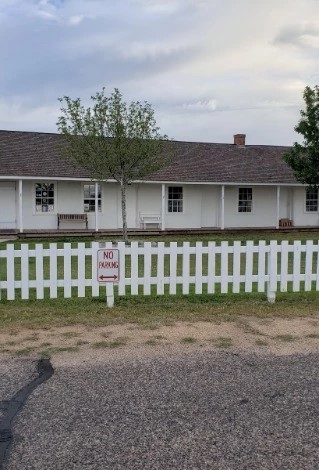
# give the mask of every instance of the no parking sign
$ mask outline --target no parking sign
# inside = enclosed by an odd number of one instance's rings
[[[100,249],[97,253],[97,278],[99,282],[119,282],[119,249]]]

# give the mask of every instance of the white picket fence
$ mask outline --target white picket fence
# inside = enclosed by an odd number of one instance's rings
[[[318,261],[319,243],[295,241],[292,245],[285,241],[279,244],[275,241],[254,243],[250,240],[244,244],[237,240],[232,244],[225,241],[218,245],[214,242],[203,243],[198,241],[193,247],[188,241],[179,246],[175,241],[167,245],[162,242],[155,244],[133,242],[127,245],[123,243],[113,244],[109,242],[103,243],[93,242],[89,248],[83,243],[79,243],[73,248],[70,243],[65,243],[62,248],[52,242],[47,249],[40,244],[35,245],[35,249],[30,249],[28,244],[22,244],[20,249],[15,249],[14,244],[8,244],[5,250],[0,250],[0,298],[9,300],[34,298],[38,299],[76,296],[81,297],[88,295],[96,297],[106,292],[109,307],[113,305],[115,294],[121,296],[129,294],[134,295],[166,294],[174,295],[179,292],[185,295],[190,293],[201,294],[252,292],[267,292],[268,301],[275,301],[276,292],[286,292],[289,287],[293,292],[319,290],[319,265]],[[102,286],[97,279],[97,251],[101,248],[119,248],[120,280],[115,286],[111,283]]]

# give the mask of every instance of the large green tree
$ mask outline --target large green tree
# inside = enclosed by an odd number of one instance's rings
[[[295,131],[299,134],[303,136],[303,140],[302,144],[295,142],[290,152],[285,155],[286,162],[290,165],[293,170],[297,180],[312,187],[319,187],[319,86],[315,86],[314,88],[308,87],[305,88],[303,96],[305,103],[305,110],[300,110],[301,118],[295,127]]]
[[[92,180],[102,181],[113,179],[120,185],[122,206],[123,238],[128,241],[127,228],[126,195],[127,187],[132,181],[142,179],[146,177],[167,164],[169,156],[168,146],[164,155],[163,149],[164,143],[168,139],[166,135],[161,135],[157,126],[152,106],[147,102],[132,102],[128,105],[124,100],[118,88],[107,97],[104,88],[91,97],[92,103],[91,107],[85,107],[82,103],[80,98],[72,99],[67,96],[59,98],[62,114],[59,118],[57,124],[59,132],[65,136],[66,142],[66,158],[74,164],[79,165],[87,170]]]

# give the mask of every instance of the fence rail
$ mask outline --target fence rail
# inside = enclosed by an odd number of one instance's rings
[[[52,242],[47,249],[41,243],[30,249],[28,244],[22,244],[18,250],[12,244],[8,244],[4,250],[0,250],[0,298],[9,300],[34,298],[38,299],[63,297],[68,298],[73,296],[82,297],[89,295],[96,297],[106,290],[110,306],[113,302],[114,294],[121,296],[127,295],[176,294],[201,294],[252,292],[267,292],[268,301],[275,301],[276,292],[319,290],[319,244],[310,240],[303,244],[299,240],[293,243],[272,241],[268,244],[264,241],[254,244],[251,240],[243,244],[238,240],[231,244],[225,241],[218,245],[214,242],[209,242],[205,246],[201,241],[192,246],[188,241],[179,246],[176,241],[166,245],[163,241],[156,244],[133,242],[127,245],[121,242],[117,244],[93,242],[88,248],[83,242],[74,247],[69,243],[65,243],[62,248]],[[120,259],[120,281],[115,285],[108,283],[106,287],[100,285],[97,279],[97,251],[101,248],[118,248]]]

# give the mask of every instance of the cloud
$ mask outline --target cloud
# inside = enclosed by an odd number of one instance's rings
[[[1,105],[0,110],[0,128],[27,129],[55,131],[56,116],[59,111],[57,97],[67,94],[72,97],[81,96],[86,104],[91,95],[105,85],[110,92],[115,85],[120,88],[126,100],[146,100],[152,103],[163,132],[182,140],[220,141],[238,131],[251,134],[262,143],[289,143],[295,139],[293,128],[299,118],[299,110],[303,104],[302,93],[305,86],[315,84],[318,77],[317,49],[319,35],[318,23],[312,19],[319,17],[319,3],[312,0],[298,2],[271,0],[267,2],[228,0],[125,0],[119,2],[107,2],[103,0],[0,0],[0,61],[5,65],[0,76]]]
[[[274,41],[275,44],[291,45],[299,47],[304,49],[309,48],[319,48],[319,22],[304,22],[304,23],[292,25],[284,28],[276,37]]]
[[[183,103],[182,108],[187,110],[194,111],[204,112],[211,111],[216,111],[217,107],[217,101],[214,99],[208,99],[210,100],[199,101],[191,103]]]

